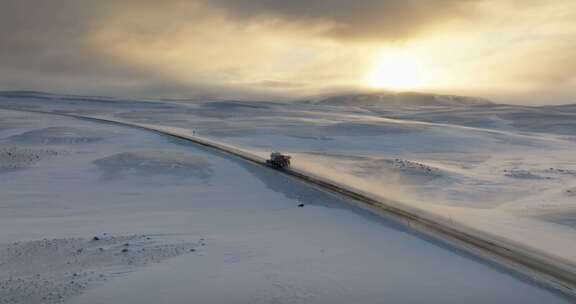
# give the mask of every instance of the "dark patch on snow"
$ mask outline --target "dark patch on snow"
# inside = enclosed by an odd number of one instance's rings
[[[191,252],[199,244],[169,241],[158,237],[150,239],[141,235],[123,236],[108,236],[99,236],[100,241],[94,243],[93,238],[82,238],[48,239],[10,244],[0,247],[0,304],[62,303],[71,297],[78,295],[90,287],[98,283],[132,271],[138,267],[176,257]],[[133,244],[130,250],[126,249],[122,244],[128,241]]]
[[[549,168],[547,171],[547,172],[556,174],[565,175],[569,175],[576,176],[576,170],[569,169],[555,168]]]
[[[69,144],[92,143],[97,142],[114,135],[114,133],[105,131],[86,128],[68,127],[50,127],[46,128],[35,130],[12,136],[9,139],[9,141],[26,144],[37,144],[50,145]]]
[[[202,157],[181,152],[173,151],[151,150],[137,151],[120,153],[101,159],[95,160],[94,163],[99,169],[103,171],[102,179],[111,179],[122,178],[128,176],[145,176],[162,175],[173,176],[181,178],[197,178],[206,181],[212,176],[211,164]]]
[[[551,177],[538,175],[531,172],[527,170],[515,169],[506,169],[504,170],[503,171],[505,176],[513,178],[522,179],[544,180],[548,180],[553,178]]]
[[[10,146],[8,147],[0,147],[0,172],[25,169],[30,167],[41,161],[58,156],[69,154],[68,151],[45,149],[39,149],[25,148],[14,146]]]

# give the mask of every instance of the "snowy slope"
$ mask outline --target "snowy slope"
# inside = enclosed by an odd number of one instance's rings
[[[264,154],[273,150],[289,151],[295,155],[294,165],[335,180],[348,183],[372,193],[401,201],[406,204],[445,216],[452,220],[576,261],[576,243],[574,239],[574,224],[575,204],[573,192],[576,187],[576,162],[573,156],[576,149],[575,122],[568,119],[560,121],[551,108],[505,106],[485,103],[408,105],[402,104],[370,105],[215,101],[183,103],[179,102],[95,101],[78,97],[73,100],[55,97],[53,101],[26,95],[15,98],[6,95],[0,99],[0,106],[105,116],[129,121],[183,128],[197,133]],[[110,151],[90,160],[91,171],[100,174],[94,179],[130,181],[130,186],[194,182],[203,187],[214,183],[208,176],[218,171],[195,158],[189,159],[179,153],[153,152],[159,143],[141,146],[142,138],[134,138],[133,143],[140,148],[136,151]],[[35,120],[25,116],[21,119],[3,119],[0,124],[8,149],[60,151],[63,146],[101,146],[108,141],[123,142],[114,129],[90,128],[90,132],[79,135],[74,125],[49,124],[30,129],[26,124]],[[282,190],[290,200],[319,202],[315,195]],[[32,168],[64,159],[58,154],[23,167]],[[126,223],[120,226],[123,235],[152,232],[127,229],[130,225]],[[264,184],[269,184],[270,176],[256,170],[251,170]],[[87,139],[98,137],[95,133],[101,132],[107,139],[93,142]],[[574,114],[569,106],[562,109],[563,118]],[[146,199],[165,201],[166,192]],[[8,191],[9,201],[19,199],[19,194]],[[287,188],[274,183],[268,187],[274,191]],[[38,136],[46,136],[47,143],[33,140]],[[321,199],[319,205],[330,205],[329,199]],[[242,265],[237,271],[254,271]],[[71,137],[64,142],[60,141],[61,134]],[[50,237],[61,237],[66,228]],[[199,173],[186,176],[190,168]],[[304,224],[300,231],[305,234],[309,232]],[[22,175],[22,170],[7,170]],[[109,290],[116,294],[122,294],[121,290]],[[141,284],[151,279],[145,275]],[[27,179],[22,185],[35,182]],[[109,196],[125,192],[118,190]],[[25,239],[38,239],[28,235]],[[125,166],[130,169],[113,169]],[[13,240],[23,239],[14,235]]]

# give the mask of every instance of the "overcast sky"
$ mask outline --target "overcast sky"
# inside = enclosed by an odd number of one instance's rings
[[[215,96],[236,97],[298,96],[338,89],[372,87],[374,75],[395,74],[406,65],[414,68],[422,79],[413,90],[485,96],[502,101],[556,103],[576,102],[576,0],[236,0],[0,0],[0,89],[30,89],[69,93],[152,97]],[[382,62],[402,62],[391,67]],[[416,75],[405,75],[409,80]]]

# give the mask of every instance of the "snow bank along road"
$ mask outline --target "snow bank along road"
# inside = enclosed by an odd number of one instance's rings
[[[492,235],[453,223],[447,220],[429,214],[421,210],[415,210],[398,202],[375,196],[328,179],[321,177],[302,169],[291,168],[281,171],[285,174],[321,189],[347,198],[356,205],[362,207],[380,215],[391,216],[426,234],[466,250],[474,254],[494,261],[508,268],[528,276],[539,282],[576,297],[576,266],[569,262],[548,255],[537,250],[504,240]],[[21,110],[27,112],[57,115],[139,128],[174,137],[217,150],[255,164],[267,167],[264,157],[235,147],[198,136],[187,130],[154,125],[134,123],[106,117],[99,117],[31,110]]]

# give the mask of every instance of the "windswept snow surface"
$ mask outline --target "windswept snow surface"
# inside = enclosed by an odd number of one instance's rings
[[[107,231],[116,237],[157,234],[159,243],[196,245],[201,238],[207,241],[199,250],[145,269],[111,263],[132,273],[114,284],[91,283],[87,293],[73,299],[77,303],[114,302],[121,298],[126,303],[189,303],[192,298],[200,302],[281,303],[363,303],[384,300],[391,303],[463,303],[508,302],[556,303],[562,299],[447,249],[428,242],[399,227],[348,207],[345,203],[276,174],[200,149],[142,131],[43,115],[2,111],[0,130],[3,148],[31,154],[57,150],[56,154],[2,173],[0,243],[79,238],[84,240]],[[566,130],[576,130],[576,120],[542,121],[559,113],[557,108],[528,108],[479,103],[424,105],[363,105],[304,102],[289,103],[218,101],[196,102],[148,102],[18,94],[0,98],[0,106],[108,117],[121,120],[180,128],[265,155],[274,149],[294,154],[294,166],[421,209],[576,262],[574,227],[576,176],[576,136]],[[0,161],[12,159],[4,155],[0,149]],[[44,135],[51,140],[31,140]],[[562,109],[562,116],[571,115],[568,109]]]
[[[576,201],[572,191],[576,186],[576,105],[533,107],[494,104],[478,99],[417,94],[392,95],[384,94],[338,96],[301,102],[286,103],[255,101],[145,101],[123,100],[98,97],[64,96],[34,92],[1,93],[0,106],[108,117],[133,122],[183,128],[214,139],[265,154],[277,150],[293,153],[295,166],[338,181],[344,181],[362,189],[442,216],[572,261],[576,263],[576,241],[572,215],[576,214]],[[0,125],[8,131],[19,122],[4,121]]]

